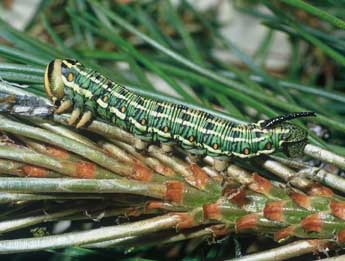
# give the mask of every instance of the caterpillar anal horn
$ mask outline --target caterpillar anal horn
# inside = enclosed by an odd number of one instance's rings
[[[77,108],[73,110],[71,116],[68,121],[69,126],[70,125],[73,125],[76,121],[79,118],[80,114],[81,113],[79,108]]]
[[[76,128],[78,128],[83,127],[86,123],[90,121],[92,117],[92,113],[90,111],[86,111],[88,112],[85,112],[80,120],[76,126]]]
[[[68,101],[64,101],[55,111],[55,113],[59,114],[69,109],[70,107],[71,109],[72,103],[70,100],[66,100]]]

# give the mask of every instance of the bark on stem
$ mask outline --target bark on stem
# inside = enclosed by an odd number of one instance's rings
[[[129,224],[112,226],[100,228],[82,232],[77,232],[67,233],[60,235],[49,236],[34,238],[30,238],[0,241],[0,254],[11,253],[15,253],[35,251],[44,250],[44,249],[61,248],[72,246],[76,246],[91,243],[109,240],[131,236],[137,236],[176,227],[180,221],[180,217],[177,215],[165,215],[135,222]]]
[[[62,211],[56,211],[52,213],[44,213],[41,215],[32,216],[21,218],[16,219],[12,219],[5,221],[1,221],[0,224],[0,233],[4,233],[33,225],[38,224],[42,222],[46,222],[51,221],[77,213],[82,211],[86,208],[84,207],[78,207],[74,206],[74,207],[66,209]]]
[[[122,238],[106,241],[84,245],[82,247],[91,248],[109,248],[117,246],[129,246],[139,244],[142,246],[151,246],[159,244],[161,245],[186,240],[193,238],[203,238],[201,237],[207,238],[214,237],[215,233],[211,227],[202,228],[197,230],[184,231],[176,234],[171,232],[162,231],[155,234],[146,235],[139,237],[134,237],[134,236]]]
[[[72,161],[55,158],[36,152],[26,148],[20,148],[13,146],[0,146],[0,158],[5,159],[15,160],[21,162],[34,165],[36,165],[31,167],[34,168],[37,166],[52,170],[65,175],[73,177],[82,178],[107,178],[111,179],[118,178],[118,176],[106,169],[101,168],[94,164],[86,161],[72,162]],[[36,177],[58,177],[58,175],[53,175],[54,173],[49,172],[42,169],[41,172],[42,172],[40,176],[36,173]],[[28,173],[28,177],[31,171],[27,171]],[[32,172],[31,176],[35,176]],[[1,165],[0,169],[2,169]]]
[[[133,168],[130,166],[126,166],[117,161],[113,158],[108,156],[102,152],[94,150],[94,148],[69,138],[63,137],[59,135],[46,131],[46,130],[34,127],[10,120],[1,115],[0,116],[0,130],[8,132],[13,134],[20,135],[38,140],[49,143],[75,153],[88,159],[116,173],[121,175],[128,176],[134,172]]]
[[[300,189],[304,190],[311,186],[312,183],[313,182],[299,175],[293,170],[276,161],[268,159],[267,159],[263,161],[258,161],[259,165],[285,181]]]
[[[134,144],[135,140],[135,137],[131,134],[117,127],[97,120],[93,120],[89,125],[84,128],[87,129],[87,130],[101,135],[108,138],[112,138],[118,140],[131,144]],[[70,115],[66,114],[59,115],[55,114],[54,115],[54,121],[59,123],[62,124],[67,125],[67,120],[69,119]]]
[[[14,202],[23,201],[29,201],[50,200],[66,200],[71,199],[69,200],[88,199],[103,199],[104,197],[100,195],[78,195],[80,196],[72,195],[56,195],[58,194],[52,195],[28,194],[18,193],[14,193],[0,192],[0,204],[10,203]]]
[[[124,193],[148,196],[161,199],[164,198],[166,190],[165,184],[162,184],[150,182],[141,182],[122,178],[114,180],[104,179],[74,179],[58,178],[54,179],[42,178],[0,178],[0,191],[5,192],[34,193],[108,193]]]
[[[326,240],[303,240],[297,241],[280,247],[265,251],[255,254],[249,255],[239,258],[231,259],[227,261],[270,261],[283,260],[294,257],[309,253],[320,251],[320,249],[326,246],[327,242]]]
[[[336,154],[316,146],[311,144],[307,144],[304,149],[304,153],[307,155],[325,162],[336,165],[338,167],[345,170],[345,158]]]

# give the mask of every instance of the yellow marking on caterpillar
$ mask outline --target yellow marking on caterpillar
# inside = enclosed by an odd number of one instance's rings
[[[98,98],[97,101],[98,105],[99,105],[103,108],[107,108],[108,107],[108,103],[104,102],[101,98]]]
[[[122,120],[124,120],[126,118],[126,114],[121,112],[115,107],[110,107],[110,112],[115,113],[116,116]]]

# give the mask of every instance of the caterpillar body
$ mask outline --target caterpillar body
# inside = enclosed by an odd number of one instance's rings
[[[65,60],[55,59],[47,65],[45,76],[45,90],[48,96],[57,107],[56,112],[60,113],[73,108],[69,124],[73,124],[79,119],[77,127],[81,127],[91,120],[94,115],[110,123],[125,129],[142,140],[147,141],[178,144],[189,153],[213,157],[221,160],[234,156],[245,158],[253,157],[262,154],[270,154],[278,150],[283,150],[287,155],[292,156],[300,155],[307,141],[307,132],[301,128],[286,121],[299,117],[314,116],[314,112],[302,112],[292,113],[271,119],[248,124],[237,124],[201,110],[193,109],[183,105],[166,102],[143,97],[132,92],[95,71],[86,67],[74,60]]]

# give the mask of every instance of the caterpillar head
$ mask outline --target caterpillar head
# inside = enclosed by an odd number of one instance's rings
[[[284,153],[291,157],[295,157],[302,156],[304,148],[307,143],[308,136],[308,132],[304,129],[298,126],[288,122],[285,122],[288,120],[303,117],[315,116],[315,112],[295,112],[297,113],[292,113],[284,115],[271,119],[260,122],[260,127],[266,129],[271,129],[274,134],[275,132],[279,140],[279,145],[282,149]]]
[[[283,135],[283,137],[281,141],[280,142],[280,147],[281,145],[283,151],[287,156],[292,157],[299,157],[303,155],[303,151],[305,146],[307,143],[308,136],[308,132],[300,127],[299,126],[288,123],[283,123],[282,125],[281,123],[281,128],[287,130],[287,133]]]
[[[64,91],[64,84],[63,77],[69,80],[69,77],[73,77],[73,74],[70,74],[70,69],[69,68],[78,62],[74,60],[67,60],[55,59],[48,64],[45,71],[44,81],[44,85],[45,91],[48,97],[55,105],[63,99],[65,94]]]

